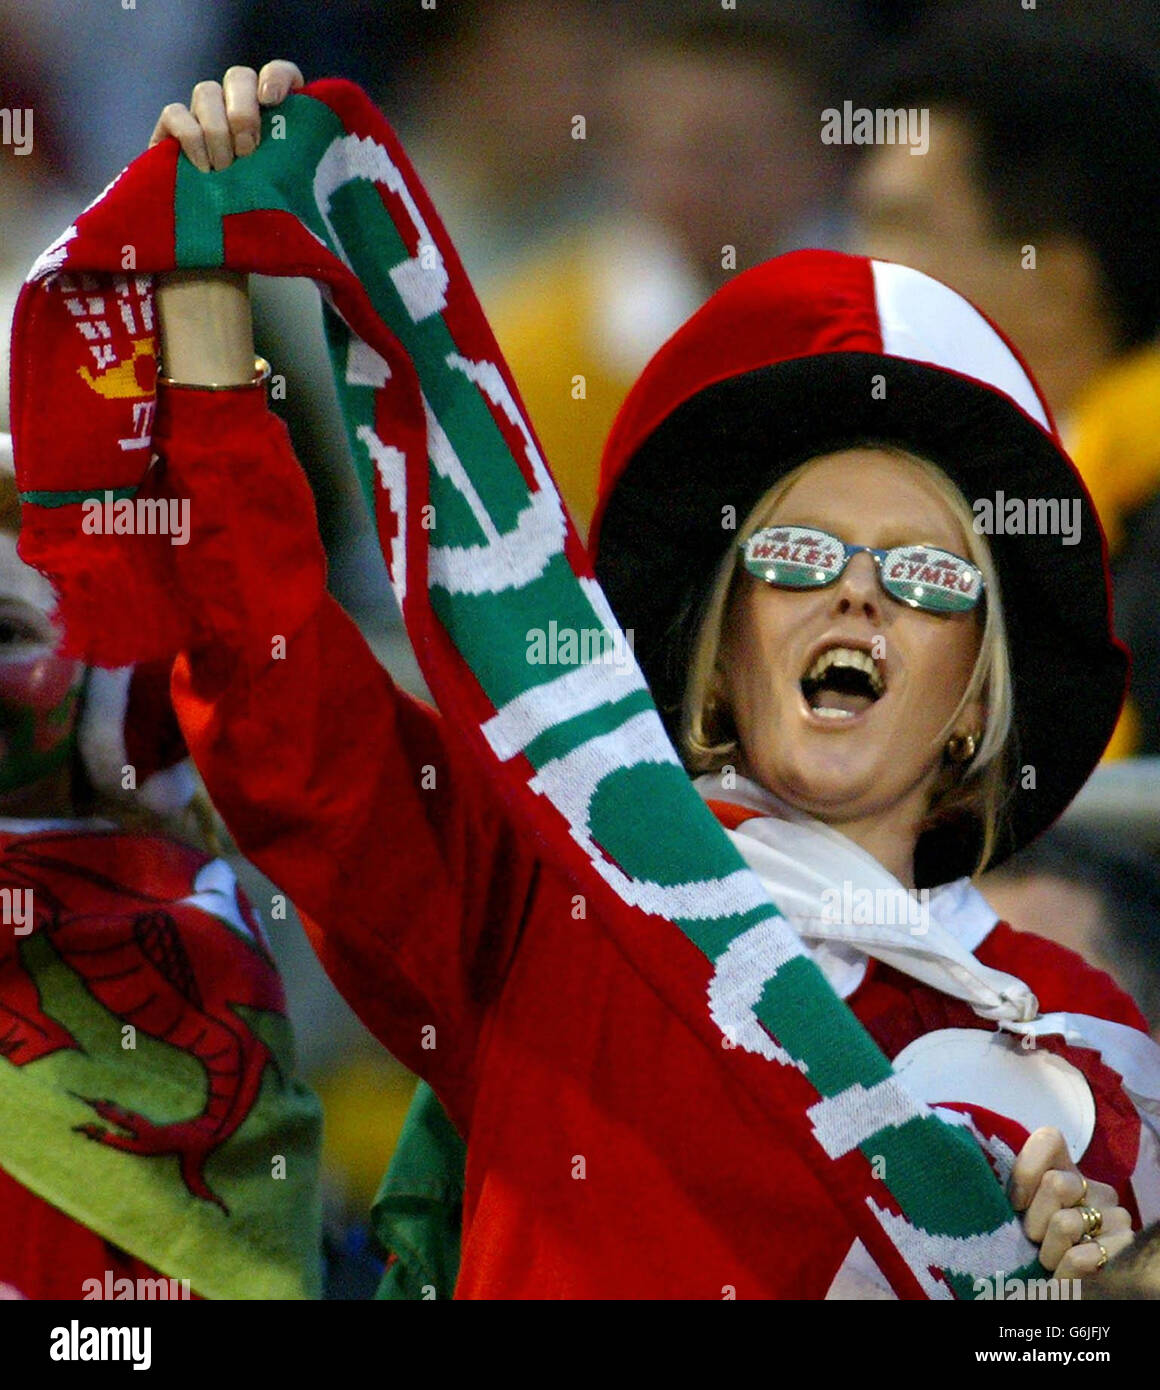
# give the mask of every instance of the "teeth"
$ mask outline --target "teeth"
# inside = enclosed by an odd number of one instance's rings
[[[830,719],[849,719],[855,717],[853,712],[841,709],[820,707],[814,709],[813,712],[817,716]]]
[[[886,688],[874,659],[866,651],[839,646],[825,650],[814,662],[803,678],[804,681],[819,681],[833,666],[844,666],[862,671],[869,677],[876,696],[880,696]]]

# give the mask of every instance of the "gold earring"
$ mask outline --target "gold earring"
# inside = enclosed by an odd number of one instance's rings
[[[964,734],[956,734],[951,736],[946,745],[946,752],[949,759],[955,764],[967,764],[975,756],[977,744],[975,735],[969,732]]]

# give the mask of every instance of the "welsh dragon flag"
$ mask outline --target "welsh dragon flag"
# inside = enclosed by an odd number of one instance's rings
[[[396,137],[360,89],[324,80],[265,115],[260,149],[221,173],[200,174],[171,141],[139,158],[36,264],[17,310],[13,386],[18,471],[25,503],[22,554],[56,581],[67,612],[84,613],[94,537],[76,542],[87,498],[132,498],[149,467],[156,347],[147,276],[176,268],[214,267],[312,278],[321,285],[334,373],[365,500],[376,518],[384,556],[423,673],[443,713],[462,729],[497,790],[590,899],[593,918],[654,990],[798,1145],[902,1298],[971,1297],[975,1277],[1043,1273],[982,1152],[966,1129],[945,1122],[910,1095],[851,1011],[837,998],[690,784],[640,677],[598,659],[562,670],[526,661],[526,634],[533,629],[605,630],[607,651],[626,646],[561,503],[513,382],[456,253]],[[83,623],[87,659],[109,665],[174,653],[194,615],[167,614],[160,594],[137,594],[126,572],[124,609]],[[99,564],[118,564],[113,544],[101,549]]]

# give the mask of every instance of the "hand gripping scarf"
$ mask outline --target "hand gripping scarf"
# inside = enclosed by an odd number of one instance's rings
[[[83,575],[96,551],[78,523],[86,498],[132,497],[149,467],[156,347],[148,275],[211,266],[320,281],[335,378],[364,495],[378,523],[384,557],[423,673],[449,725],[458,729],[512,810],[572,877],[626,960],[801,1151],[902,1298],[972,1297],[976,1277],[1043,1277],[1034,1253],[970,1130],[947,1123],[910,1096],[855,1016],[837,998],[690,784],[556,492],[507,368],[456,253],[396,137],[361,90],[341,81],[320,81],[264,117],[260,149],[223,172],[200,174],[171,140],[139,158],[36,263],[17,309],[13,380],[17,465],[25,506],[22,553],[57,582],[65,610],[84,606]],[[101,662],[138,660],[151,639],[104,614]],[[528,660],[537,639],[558,652],[555,665]]]

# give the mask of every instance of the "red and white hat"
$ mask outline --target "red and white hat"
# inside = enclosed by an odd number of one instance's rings
[[[112,669],[87,667],[77,731],[78,752],[90,782],[96,790],[119,801],[136,799],[156,813],[166,815],[180,811],[189,804],[196,790],[196,777],[169,698],[169,662]],[[0,433],[0,473],[14,478],[12,442],[9,434]],[[125,790],[127,768],[133,769],[134,790]]]
[[[1079,504],[1077,542],[1063,545],[1058,535],[995,535],[990,538],[1004,604],[1012,666],[1017,766],[1035,765],[1035,787],[1013,782],[1009,818],[993,862],[999,862],[1059,817],[1096,765],[1114,729],[1126,688],[1127,654],[1112,634],[1105,543],[1091,500],[1061,441],[1045,400],[1017,350],[988,318],[948,286],[905,266],[827,251],[798,251],[735,276],[662,346],[633,387],[615,422],[603,455],[600,492],[591,535],[597,574],[621,625],[634,631],[635,651],[671,733],[675,731],[700,607],[723,555],[721,508],[731,504],[740,522],[778,478],[811,457],[859,444],[897,444],[940,465],[967,499],[1030,498]],[[972,872],[980,846],[973,827],[957,826],[923,835],[915,861],[920,884],[941,883]]]

